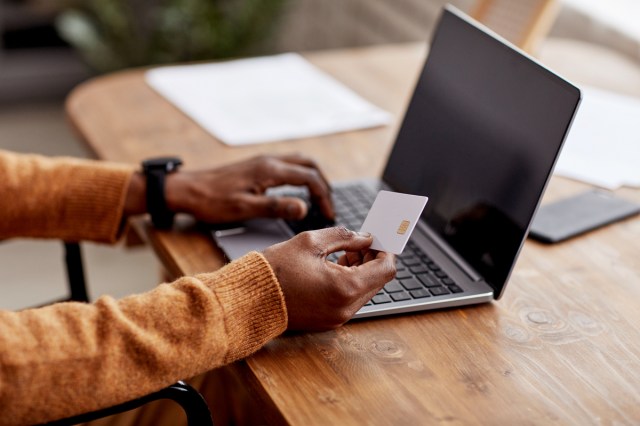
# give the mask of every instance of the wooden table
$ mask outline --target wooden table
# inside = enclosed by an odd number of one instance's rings
[[[317,425],[408,424],[640,424],[640,269],[640,218],[633,218],[560,245],[546,246],[528,240],[502,300],[473,307],[353,322],[337,330],[323,333],[287,334],[271,342],[252,357],[223,369],[247,390],[257,411],[271,424]],[[153,155],[176,154],[183,157],[189,169],[224,164],[259,153],[299,151],[316,158],[331,180],[380,175],[426,51],[423,45],[402,45],[313,53],[304,56],[376,104],[393,113],[399,119],[389,127],[297,141],[233,148],[221,144],[144,84],[142,70],[128,71],[95,79],[77,88],[69,97],[67,105],[70,121],[98,158],[131,163]],[[177,276],[216,269],[223,264],[222,256],[208,235],[198,231],[189,219],[183,219],[175,232],[161,232],[146,228],[147,236],[170,273]],[[587,185],[555,177],[547,191],[546,200],[583,190]],[[622,189],[618,193],[640,202],[640,190]]]

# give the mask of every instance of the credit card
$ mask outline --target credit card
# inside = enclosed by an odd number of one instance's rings
[[[428,200],[427,197],[387,191],[380,191],[377,196],[362,226],[360,231],[372,233],[373,239],[372,249],[397,254],[402,253]]]

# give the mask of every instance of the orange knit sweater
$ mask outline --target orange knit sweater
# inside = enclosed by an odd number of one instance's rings
[[[32,424],[60,418],[113,405],[152,392],[175,382],[247,356],[286,329],[287,317],[283,294],[270,266],[260,253],[251,253],[216,272],[181,278],[170,284],[163,284],[149,292],[117,300],[103,296],[93,304],[63,303],[43,308],[14,312],[0,311],[0,424]],[[71,159],[49,159],[32,155],[18,155],[0,151],[0,238],[26,237],[113,242],[120,235],[124,200],[132,169],[110,164]]]

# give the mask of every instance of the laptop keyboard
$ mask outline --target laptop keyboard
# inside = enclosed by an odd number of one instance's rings
[[[439,266],[410,240],[401,255],[396,256],[396,265],[397,271],[395,279],[386,284],[382,290],[368,302],[365,306],[397,302],[413,299],[421,299],[454,293],[462,293],[463,289],[458,286]]]
[[[463,289],[456,284],[441,268],[414,243],[410,239],[402,254],[396,256],[397,273],[395,278],[384,286],[365,306],[379,305],[416,299],[423,299],[431,297],[456,293],[462,293]],[[313,205],[305,221],[287,222],[295,233],[337,225],[344,226],[349,229],[359,230],[375,198],[375,194],[367,187],[357,183],[348,185],[334,187],[332,195],[336,214],[336,219],[335,223],[325,220],[319,211],[314,211]],[[328,259],[335,262],[343,253],[339,252],[331,254]]]

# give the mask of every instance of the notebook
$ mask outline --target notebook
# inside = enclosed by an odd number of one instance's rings
[[[397,277],[356,313],[355,317],[367,317],[481,303],[499,299],[503,293],[578,107],[581,97],[580,90],[489,30],[451,6],[443,8],[428,55],[381,179],[377,181],[342,182],[333,184],[337,223],[358,230],[377,192],[381,189],[430,197],[404,253],[397,257]],[[237,228],[213,231],[214,238],[231,259],[282,240],[310,227],[324,226],[313,208],[307,219],[295,224],[269,219],[252,220]]]

